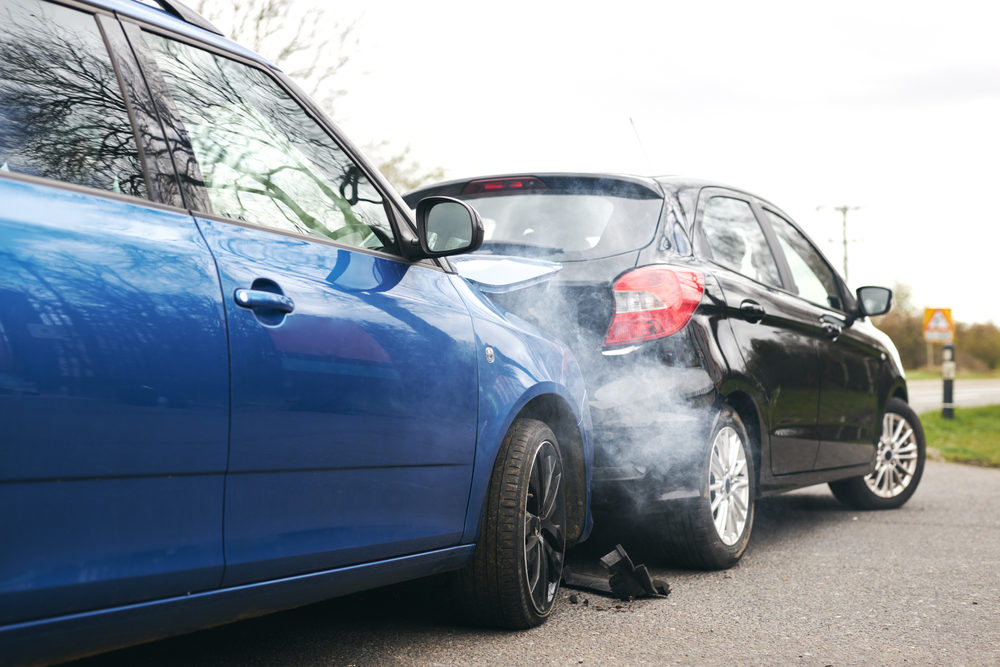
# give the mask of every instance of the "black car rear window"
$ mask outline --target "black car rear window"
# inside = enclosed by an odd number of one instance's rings
[[[484,252],[538,257],[566,261],[601,258],[636,250],[645,246],[653,239],[663,203],[662,198],[575,191],[562,191],[549,189],[541,192],[467,197],[481,215],[485,230]]]

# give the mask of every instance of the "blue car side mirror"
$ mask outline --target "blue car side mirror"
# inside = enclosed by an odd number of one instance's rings
[[[477,211],[467,203],[449,197],[433,196],[422,199],[416,206],[416,217],[418,236],[422,255],[426,257],[441,257],[474,251],[481,246],[484,236],[483,224]]]

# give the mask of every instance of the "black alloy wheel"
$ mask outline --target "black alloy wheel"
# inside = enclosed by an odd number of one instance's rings
[[[535,627],[545,621],[552,612],[561,578],[566,549],[566,505],[562,459],[555,436],[543,422],[531,419],[517,419],[504,438],[493,472],[473,561],[459,573],[459,607],[465,620],[479,624],[515,629]]]

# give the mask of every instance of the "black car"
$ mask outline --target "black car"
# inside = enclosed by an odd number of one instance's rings
[[[854,294],[800,228],[776,206],[750,193],[715,183],[676,177],[648,178],[602,174],[542,173],[496,176],[439,183],[408,194],[410,205],[431,194],[461,198],[476,206],[486,226],[482,252],[551,260],[563,266],[555,279],[530,289],[492,297],[498,304],[558,335],[574,350],[586,377],[595,429],[594,507],[596,515],[634,521],[661,555],[677,564],[708,568],[730,567],[740,559],[751,533],[757,497],[826,482],[839,500],[860,510],[901,507],[915,491],[924,468],[925,442],[919,419],[908,405],[904,374],[892,341],[868,321],[891,308],[891,290],[864,286]]]

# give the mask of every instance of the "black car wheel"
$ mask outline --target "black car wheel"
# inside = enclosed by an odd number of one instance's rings
[[[832,492],[841,502],[853,508],[866,510],[893,509],[902,506],[914,493],[922,475],[926,457],[926,445],[924,433],[919,418],[907,403],[897,398],[891,398],[882,419],[882,432],[876,450],[874,468],[867,476],[828,483]]]
[[[735,565],[743,555],[751,534],[755,513],[756,477],[748,433],[738,414],[726,406],[718,414],[696,471],[700,491],[697,497],[672,503],[652,537],[666,558],[673,564],[704,569],[723,569]]]
[[[464,619],[481,624],[523,630],[541,624],[551,613],[562,574],[566,548],[566,507],[562,461],[555,436],[544,423],[531,419],[518,419],[511,427],[503,441],[493,472],[484,510],[479,539],[473,560],[459,575],[460,606]]]

